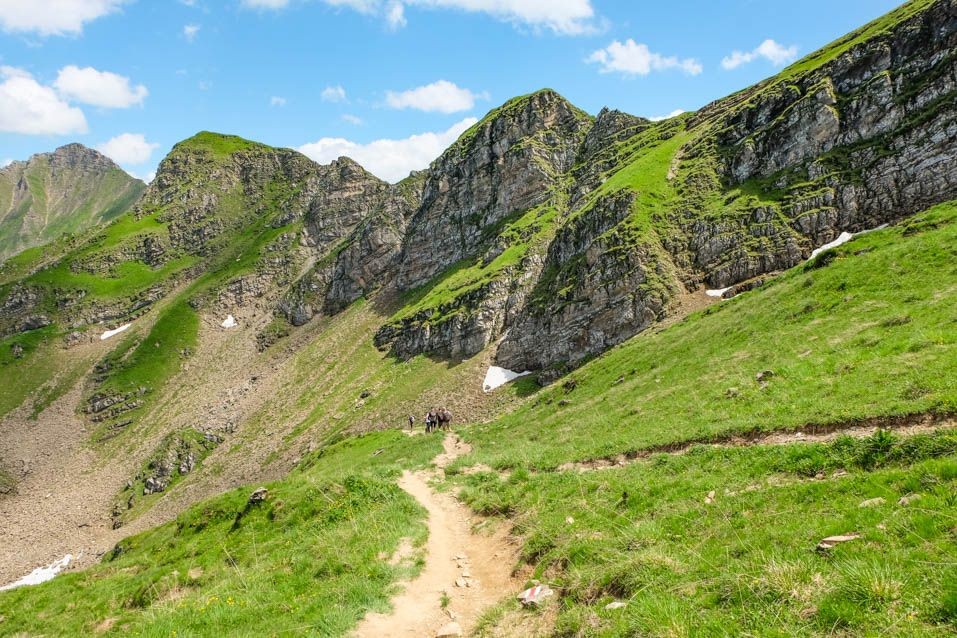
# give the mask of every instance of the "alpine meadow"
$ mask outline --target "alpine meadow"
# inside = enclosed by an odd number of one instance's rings
[[[696,637],[700,636],[941,637],[957,634],[957,0],[910,0],[809,54],[769,40],[718,61],[661,54],[623,35],[656,29],[639,4],[587,0],[523,1],[164,0],[165,10],[146,0],[0,0],[0,39],[11,47],[0,73],[0,156],[14,155],[22,138],[59,147],[0,167],[0,636]],[[291,43],[310,27],[326,30],[303,42],[364,33],[395,48],[395,64],[412,64],[411,39],[433,44],[428,78],[461,74],[485,93],[443,80],[403,92],[363,93],[312,60],[286,61],[314,93],[301,136],[332,135],[293,149],[206,129],[173,143],[152,174],[143,172],[166,129],[147,129],[147,119],[238,132],[247,96],[286,76],[273,68],[285,32]],[[608,107],[590,112],[562,96],[594,94],[576,79],[583,73],[618,89],[593,98],[617,105],[661,73],[692,83],[763,63],[771,68],[764,80],[691,110],[651,119]],[[126,29],[133,40],[188,18],[168,52],[149,56],[169,68],[149,86],[84,64],[107,65],[94,43]],[[494,97],[511,75],[535,89],[544,72],[502,50],[490,69],[468,61],[511,43],[568,50],[567,84],[501,100]],[[259,97],[275,130],[303,128],[295,96],[273,91]],[[346,138],[395,114],[435,132],[366,142]],[[440,41],[438,29],[482,29],[443,59]],[[262,29],[260,39],[207,48],[203,44],[244,28]],[[416,81],[359,49],[349,53],[383,65],[381,86]],[[151,68],[117,54],[114,66],[148,79]],[[695,2],[687,2],[688,33],[721,31],[694,22]],[[487,114],[452,124],[448,116],[475,108]],[[132,131],[98,144],[112,122]],[[733,3],[744,25],[752,3]],[[209,56],[190,67],[178,55]],[[464,51],[485,37],[489,51]]]

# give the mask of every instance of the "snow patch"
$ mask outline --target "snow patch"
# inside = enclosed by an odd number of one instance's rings
[[[812,259],[824,251],[835,248],[848,242],[855,236],[853,234],[845,231],[840,234],[836,239],[812,251],[809,259]]]
[[[56,561],[46,566],[34,569],[31,573],[12,583],[0,587],[0,591],[9,590],[23,586],[39,584],[51,580],[63,569],[69,565],[73,558],[72,554],[68,554],[61,559]]]
[[[719,298],[723,296],[725,292],[731,289],[731,287],[727,287],[725,288],[719,289],[705,290],[707,296]]]
[[[225,320],[221,324],[222,328],[227,329],[235,327],[238,325],[236,320],[233,315],[229,314]]]
[[[531,374],[531,372],[527,371],[519,373],[497,366],[491,366],[487,372],[483,384],[483,391],[487,393],[517,378]]]
[[[844,231],[834,240],[812,251],[809,259],[812,259],[822,252],[832,248],[835,248],[848,242],[852,239],[856,237],[887,228],[889,224],[883,224],[871,229],[867,229],[856,233],[852,233]]]
[[[125,331],[131,327],[131,324],[126,324],[112,330],[108,330],[101,334],[100,339],[102,340],[106,340],[115,335]]]

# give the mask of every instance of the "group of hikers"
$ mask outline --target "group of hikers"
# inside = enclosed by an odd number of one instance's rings
[[[443,407],[438,409],[432,408],[425,416],[425,429],[426,433],[430,433],[438,429],[449,431],[452,418],[452,414],[447,408]],[[415,419],[415,415],[409,415],[408,420],[410,430],[414,429]]]

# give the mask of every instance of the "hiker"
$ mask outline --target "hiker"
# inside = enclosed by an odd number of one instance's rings
[[[437,421],[434,408],[427,413],[425,419],[426,433],[431,433],[435,428]]]
[[[409,414],[411,415],[408,416],[408,421],[410,430],[413,430],[414,428],[415,419],[414,415]]]
[[[444,407],[436,412],[436,421],[439,428],[447,431],[451,431],[450,425],[452,418],[452,413],[446,408]]]

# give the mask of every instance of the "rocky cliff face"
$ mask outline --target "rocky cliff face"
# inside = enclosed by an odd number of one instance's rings
[[[545,90],[513,101],[493,112],[467,132],[430,167],[421,205],[412,220],[404,242],[397,284],[402,289],[410,289],[423,284],[449,266],[472,253],[480,246],[484,231],[514,213],[530,209],[548,200],[559,185],[560,178],[571,168],[585,134],[591,126],[591,119],[553,91]]]
[[[64,233],[77,232],[110,220],[129,209],[147,187],[144,183],[127,174],[108,158],[96,151],[79,144],[69,144],[49,153],[38,154],[25,161],[16,161],[0,170],[0,261],[24,249],[51,241]]]
[[[323,167],[294,152],[205,132],[176,146],[135,212],[136,223],[156,222],[118,241],[93,242],[65,259],[71,272],[120,277],[131,261],[163,275],[123,299],[103,299],[83,288],[60,287],[51,303],[49,280],[12,281],[0,290],[3,334],[36,328],[66,317],[76,325],[130,315],[169,293],[177,282],[206,279],[191,301],[195,309],[214,298],[218,308],[258,304],[276,311],[275,335],[379,293],[398,309],[377,332],[375,344],[404,359],[419,354],[464,359],[498,343],[496,361],[507,368],[564,370],[640,332],[673,313],[682,295],[707,287],[748,289],[767,275],[795,265],[841,232],[873,228],[957,195],[957,0],[917,0],[794,64],[776,77],[692,113],[656,123],[605,108],[593,119],[549,89],[515,99],[489,113],[425,170],[396,185],[386,184],[345,158]]]
[[[501,215],[473,216],[474,225],[463,232],[463,214],[485,209],[490,202],[513,201],[514,185],[532,178],[537,193],[561,194],[556,230],[530,266],[507,270],[495,278],[383,326],[376,341],[404,358],[422,352],[451,357],[469,356],[498,340],[497,363],[515,369],[563,368],[615,345],[667,316],[679,295],[702,286],[725,288],[794,266],[843,231],[857,231],[894,221],[957,194],[954,91],[957,74],[955,1],[942,0],[911,4],[795,64],[779,76],[688,116],[657,123],[604,109],[594,121],[554,115],[575,113],[548,91],[523,104],[540,115],[495,113],[480,135],[468,136],[432,166],[423,203],[406,240],[436,236],[448,243],[447,260],[403,250],[399,285],[416,286],[457,260],[487,249],[487,230]],[[516,131],[534,139],[564,139],[567,143],[533,144],[545,159],[516,174],[479,168],[502,165],[494,131]],[[528,206],[544,200],[521,199]]]

